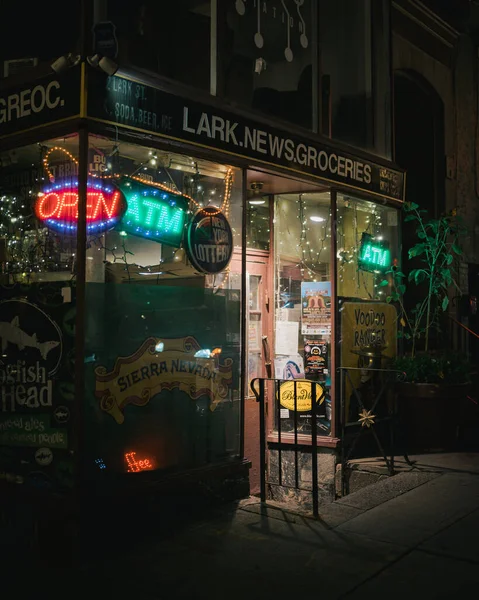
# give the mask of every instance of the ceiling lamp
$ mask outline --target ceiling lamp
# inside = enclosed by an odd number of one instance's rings
[[[266,201],[265,197],[261,193],[263,186],[263,182],[252,182],[251,187],[252,193],[248,201],[249,205],[265,205]]]
[[[320,216],[313,215],[309,217],[312,222],[324,222],[325,220],[324,218]]]

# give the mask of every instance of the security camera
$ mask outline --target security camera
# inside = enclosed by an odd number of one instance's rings
[[[93,67],[96,68],[99,66],[100,58],[101,58],[99,54],[96,54],[92,56],[88,56],[87,59],[88,64]]]
[[[99,60],[98,65],[102,71],[103,70],[107,75],[112,76],[118,71],[119,66],[111,59],[107,57],[103,57]]]
[[[51,65],[52,70],[57,74],[63,73],[71,67],[78,65],[81,59],[80,55],[74,56],[70,53],[60,57],[54,61]]]
[[[52,69],[55,73],[60,74],[64,72],[69,68],[70,64],[70,62],[67,56],[61,56],[52,63],[51,66]]]

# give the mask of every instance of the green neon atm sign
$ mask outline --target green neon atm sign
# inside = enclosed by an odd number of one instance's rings
[[[188,201],[185,197],[171,193],[156,187],[140,183],[134,180],[126,179],[121,182],[120,187],[127,201],[127,209],[119,226],[123,230],[131,234],[162,243],[175,247],[179,247],[182,241],[188,208]]]
[[[363,233],[360,246],[358,260],[358,265],[360,270],[372,272],[383,272],[387,270],[391,267],[391,255],[389,247],[389,242],[375,238],[369,234]]]

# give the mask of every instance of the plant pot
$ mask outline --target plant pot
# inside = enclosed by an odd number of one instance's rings
[[[450,385],[446,384],[408,383],[398,383],[396,389],[398,396],[398,408],[400,427],[403,437],[403,444],[408,453],[444,450],[450,450],[455,447],[457,436],[457,428],[463,403],[469,391],[470,385],[464,384]]]

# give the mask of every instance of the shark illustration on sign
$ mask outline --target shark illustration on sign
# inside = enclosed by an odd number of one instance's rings
[[[20,351],[27,347],[35,348],[38,349],[43,359],[45,360],[49,352],[54,348],[58,346],[60,342],[56,341],[50,341],[40,342],[38,341],[35,333],[31,336],[20,328],[19,317],[15,316],[11,322],[0,322],[0,333],[2,353],[6,353],[5,352],[9,343],[17,346]]]

